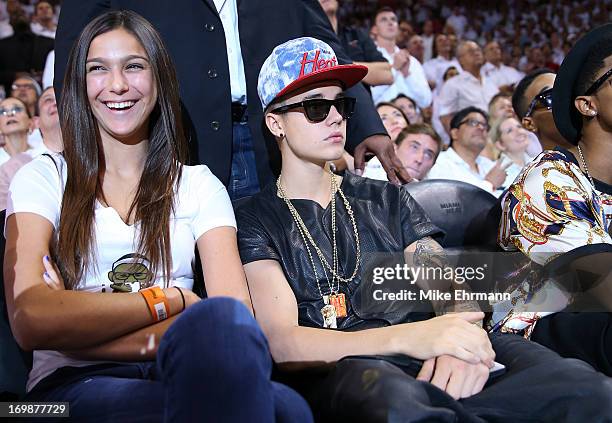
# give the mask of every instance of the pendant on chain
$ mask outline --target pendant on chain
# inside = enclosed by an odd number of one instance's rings
[[[323,328],[330,328],[334,329],[337,328],[337,321],[336,310],[334,306],[330,304],[326,304],[321,310],[321,313],[323,317]]]
[[[344,292],[339,294],[334,294],[329,296],[329,304],[335,308],[337,318],[342,318],[347,316],[346,298]]]

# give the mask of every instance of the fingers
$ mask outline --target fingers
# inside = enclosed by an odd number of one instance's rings
[[[475,395],[482,391],[489,378],[489,369],[484,369],[479,375],[474,383],[472,387],[472,391],[469,396]]]
[[[391,161],[395,170],[396,174],[396,178],[399,184],[403,184],[408,183],[412,181],[410,174],[409,174],[401,161],[397,156],[394,150],[388,154],[392,154]]]
[[[389,146],[379,158],[387,174],[388,180],[395,185],[399,185],[410,182],[412,178],[406,170],[403,164],[396,154],[392,144],[389,144]]]
[[[56,268],[47,255],[43,256],[43,264],[45,271],[43,275],[43,279],[48,286],[53,289],[61,289],[62,287],[61,280],[59,276],[59,273]]]
[[[468,365],[468,367],[463,386],[459,394],[459,398],[467,398],[480,392],[488,379],[489,371],[487,367],[481,364],[476,365]]]
[[[43,277],[44,282],[46,283],[49,288],[56,290],[60,290],[61,288],[58,282],[53,279],[47,272],[44,272]]]
[[[460,330],[456,330],[456,339],[461,347],[474,355],[478,359],[474,360],[464,360],[473,363],[483,363],[488,366],[492,366],[495,354],[489,346],[488,338],[484,337],[482,333],[475,333],[469,328],[463,328]],[[458,358],[463,359],[462,357],[452,354]],[[480,331],[485,332],[480,329]]]
[[[467,378],[471,372],[469,367],[475,366],[461,361],[456,361],[451,367],[450,373],[450,377],[446,387],[446,392],[457,401],[461,397],[463,390],[466,385]]]
[[[362,176],[365,166],[365,157],[366,149],[364,145],[360,144],[355,148],[354,153],[354,166],[355,168],[354,173],[359,176]]]
[[[476,344],[476,350],[473,352],[480,357],[481,362],[489,368],[493,366],[495,357],[495,353],[493,349],[490,341],[486,332],[481,328],[475,325],[471,325],[467,329],[469,333],[470,338],[474,340]]]
[[[427,360],[426,360],[420,370],[416,378],[418,380],[424,381],[426,382],[430,382],[434,371],[436,358],[432,358]]]
[[[486,331],[474,324],[469,324],[464,321],[458,320],[452,326],[453,336],[458,345],[478,357],[478,361],[490,367],[493,365],[493,361],[495,357],[495,353],[489,340]],[[465,361],[475,362],[471,360],[467,360]],[[458,358],[464,358],[454,355]]]
[[[403,167],[400,162],[399,166],[392,160],[396,157],[394,152],[392,152],[393,155],[389,154],[389,150],[387,150],[378,157],[381,163],[387,174],[388,180],[392,183],[396,185],[400,185],[400,181],[396,173],[399,169]]]
[[[451,367],[446,363],[442,360],[438,360],[438,362],[435,368],[434,374],[432,378],[430,383],[436,386],[441,390],[446,391],[449,380],[451,376]]]
[[[456,345],[452,347],[454,348],[450,348],[448,354],[461,360],[474,364],[481,362],[481,360],[479,356],[461,346]]]

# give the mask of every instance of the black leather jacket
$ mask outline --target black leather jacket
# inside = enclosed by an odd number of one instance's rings
[[[378,253],[401,253],[408,245],[425,236],[439,235],[441,231],[431,222],[422,209],[406,191],[388,183],[356,176],[347,173],[344,177],[341,187],[351,206],[357,223],[361,246],[362,258],[360,268],[355,279],[348,283],[340,283],[340,290],[348,300],[348,316],[338,320],[338,329],[357,330],[429,318],[430,313],[409,313],[404,309],[374,312],[368,309],[364,287],[360,287],[365,267],[364,263]],[[303,326],[322,327],[323,321],[320,309],[324,306],[305,245],[287,205],[276,193],[276,184],[270,184],[262,192],[237,204],[236,209],[240,255],[244,264],[259,260],[271,259],[279,262],[297,300],[299,311],[299,324]],[[315,201],[299,199],[292,201],[315,241],[327,259],[332,264],[331,207],[324,209]],[[353,273],[356,257],[355,238],[350,219],[340,196],[336,194],[337,245],[340,273],[347,277]],[[312,246],[309,247],[317,270],[321,291],[326,295],[330,291],[322,266]]]

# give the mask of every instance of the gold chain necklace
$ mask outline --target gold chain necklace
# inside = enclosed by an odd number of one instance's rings
[[[339,292],[340,282],[349,283],[356,277],[360,262],[361,251],[358,231],[353,211],[346,197],[341,189],[338,185],[336,175],[330,172],[331,178],[331,188],[332,238],[332,242],[333,248],[332,252],[333,262],[331,266],[316,243],[298,212],[293,205],[285,193],[281,181],[282,174],[277,180],[277,186],[278,192],[287,205],[306,247],[310,262],[314,272],[317,285],[320,295],[324,297],[319,282],[318,274],[310,248],[309,244],[314,248],[320,261],[321,261],[331,296]],[[352,274],[348,279],[338,273],[339,262],[336,241],[335,192],[340,194],[350,219],[354,232],[356,248],[356,261],[355,268]],[[332,281],[330,282],[327,274],[326,267],[332,275]]]

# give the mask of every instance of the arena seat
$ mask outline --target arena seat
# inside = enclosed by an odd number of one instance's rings
[[[25,387],[28,373],[31,361],[31,354],[21,350],[14,339],[9,323],[6,307],[4,288],[3,271],[3,259],[0,262],[0,278],[2,279],[0,283],[0,400],[7,400],[16,399],[22,396],[25,392]],[[0,228],[2,232],[0,239],[0,257],[4,258],[5,243],[4,232],[5,214],[5,210],[0,211]]]
[[[491,194],[473,185],[463,182],[451,180],[440,180],[436,179],[407,184],[403,186],[426,212],[432,221],[436,225],[447,234],[441,243],[444,248],[461,247],[476,247],[489,251],[497,251],[497,231],[501,214],[501,210],[499,200]]]

